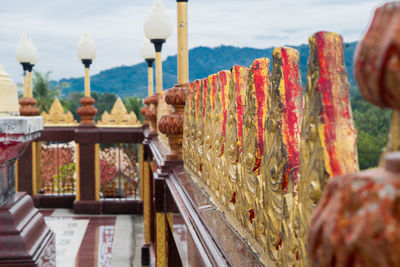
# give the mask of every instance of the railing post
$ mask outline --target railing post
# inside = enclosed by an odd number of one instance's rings
[[[79,146],[78,153],[78,166],[77,171],[79,172],[77,182],[76,191],[77,189],[76,198],[74,205],[74,213],[81,214],[87,213],[88,214],[98,214],[102,213],[102,204],[99,197],[100,181],[99,147],[99,130],[95,127],[90,128],[88,127],[79,127],[75,132],[75,140]]]
[[[334,262],[338,265],[357,266],[363,265],[376,266],[400,266],[399,250],[400,238],[399,232],[400,226],[399,214],[400,188],[400,152],[392,152],[398,150],[398,134],[390,139],[387,148],[388,153],[384,157],[381,167],[354,173],[355,169],[339,173],[334,169],[330,171],[339,176],[329,181],[311,220],[309,240],[311,266],[332,266]],[[397,113],[400,109],[399,78],[399,55],[400,39],[399,22],[400,8],[397,2],[391,2],[377,8],[366,33],[358,44],[354,59],[354,74],[361,93],[366,100],[379,107],[394,109],[394,124],[398,123]],[[342,94],[336,103],[348,103],[349,95],[347,91],[344,100]],[[342,170],[345,164],[354,165],[354,161],[348,160],[341,164],[335,164]],[[341,124],[342,131],[349,135],[352,129]],[[348,148],[349,142],[341,137],[339,143]],[[346,159],[342,150],[336,150],[340,159]],[[393,125],[392,134],[398,133],[397,125]],[[342,65],[342,54],[339,61]],[[339,73],[341,68],[335,68]],[[343,117],[349,116],[345,113]]]

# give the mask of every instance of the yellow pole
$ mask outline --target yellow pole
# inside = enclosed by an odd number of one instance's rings
[[[150,194],[150,175],[149,171],[150,167],[148,161],[144,161],[143,168],[144,172],[143,176],[144,180],[144,188],[143,186],[144,192],[143,214],[144,220],[144,238],[145,244],[150,244],[151,242],[151,200],[152,198]]]
[[[162,92],[162,65],[161,52],[156,52],[156,92],[161,94]]]
[[[153,82],[153,69],[152,65],[151,68],[149,65],[148,70],[148,96],[152,96],[153,94],[154,87]]]
[[[23,84],[24,88],[23,97],[28,97],[28,87],[27,89],[28,78],[26,74],[26,71],[24,71],[24,86]]]
[[[177,19],[178,45],[178,64],[177,68],[178,76],[178,84],[187,83],[189,82],[188,59],[188,27],[187,19],[188,15],[187,8],[188,3],[184,1],[178,1],[177,3],[178,15]]]
[[[85,95],[86,97],[90,97],[90,83],[89,68],[85,68]]]
[[[36,150],[36,142],[32,142],[31,144],[32,150],[32,194],[35,195],[36,195],[38,191],[37,184],[37,165],[36,155],[37,157]]]
[[[30,71],[28,72],[29,76],[29,88],[28,97],[32,98],[33,96],[33,89],[32,76],[32,72]]]

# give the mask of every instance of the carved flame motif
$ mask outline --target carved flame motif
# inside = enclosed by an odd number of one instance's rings
[[[215,157],[212,148],[212,138],[215,128],[214,120],[213,117],[220,115],[214,113],[214,100],[216,89],[217,75],[213,74],[208,77],[206,90],[207,88],[207,92],[205,95],[206,103],[205,107],[204,126],[204,145],[203,143],[204,150],[204,154],[202,162],[203,174],[204,182],[209,186],[214,189],[216,184],[219,184],[216,180],[214,169]]]
[[[236,194],[237,187],[236,183],[238,182],[239,176],[238,166],[239,162],[240,144],[242,130],[243,112],[241,100],[242,99],[241,90],[239,82],[243,85],[247,79],[247,75],[248,69],[245,67],[234,65],[231,71],[231,78],[229,87],[228,100],[229,104],[227,113],[226,124],[226,140],[224,150],[227,165],[226,166],[229,179],[223,191],[224,191],[225,198],[231,201],[230,208],[236,211],[235,212],[236,216],[241,217],[243,208],[239,205],[243,205],[242,201],[236,201],[234,197]],[[240,100],[238,103],[238,97]]]
[[[182,151],[182,155],[185,166],[185,167],[189,167],[190,165],[190,158],[189,154],[190,148],[190,140],[191,134],[190,123],[192,120],[192,113],[193,103],[192,99],[193,95],[194,83],[192,82],[193,83],[189,83],[188,90],[189,90],[187,94],[186,95],[186,103],[184,110],[184,121],[183,138]]]
[[[197,179],[226,216],[227,220],[259,255],[262,262],[268,266],[307,266],[307,230],[311,214],[319,199],[326,181],[334,175],[357,171],[357,157],[355,143],[355,133],[352,121],[349,100],[349,90],[343,60],[342,40],[338,35],[329,33],[318,33],[310,39],[311,52],[308,67],[308,75],[304,113],[303,111],[301,78],[298,64],[299,54],[296,50],[289,48],[276,48],[273,53],[273,66],[270,79],[268,71],[269,60],[265,58],[255,60],[249,69],[235,65],[231,71],[222,71],[205,79],[195,81],[190,101],[186,103],[189,114],[185,124],[189,132],[186,136],[188,149],[185,153],[188,157],[185,166]]]
[[[342,174],[356,172],[358,168],[356,144],[356,135],[353,124],[349,99],[349,86],[343,58],[343,41],[341,36],[335,33],[319,32],[310,37],[310,55],[308,67],[304,115],[302,126],[300,167],[301,177],[299,187],[299,202],[297,214],[299,245],[299,254],[300,260],[305,261],[307,252],[306,237],[311,215],[317,204],[329,178]]]
[[[242,218],[243,225],[255,237],[264,232],[264,226],[259,222],[262,217],[262,211],[264,208],[262,203],[256,203],[261,201],[262,191],[262,186],[259,175],[260,174],[261,154],[263,150],[264,137],[263,122],[265,118],[266,110],[266,102],[269,85],[269,60],[265,58],[260,59],[256,59],[250,67],[247,84],[246,82],[247,89],[243,96],[244,107],[243,124],[243,138],[241,158],[241,183],[245,190],[241,190],[239,199],[243,199],[245,207]],[[250,218],[250,211],[254,211],[255,215],[253,219]]]
[[[192,99],[192,108],[191,113],[192,111],[191,119],[192,117],[191,126],[191,150],[190,155],[191,165],[190,163],[192,174],[196,174],[199,167],[197,148],[197,138],[198,118],[198,114],[200,99],[199,100],[200,93],[200,89],[201,81],[197,79],[194,83],[194,89]]]
[[[196,132],[196,148],[197,148],[195,156],[196,161],[195,164],[195,171],[201,179],[202,169],[203,146],[204,136],[204,126],[205,104],[205,99],[207,92],[207,78],[202,79],[204,80],[200,80],[198,85],[199,89],[197,97],[197,114],[196,120],[197,118],[196,127],[197,125]]]
[[[273,52],[273,67],[271,77],[271,87],[269,92],[268,107],[268,113],[265,123],[265,139],[264,154],[262,170],[262,176],[265,180],[266,184],[264,195],[267,203],[264,218],[268,226],[267,235],[267,246],[269,257],[278,264],[284,262],[289,258],[296,259],[296,250],[297,244],[294,240],[293,217],[292,218],[295,191],[294,184],[298,180],[300,136],[301,115],[302,109],[302,90],[300,74],[298,65],[299,55],[295,49],[278,47]]]
[[[136,114],[133,112],[128,113],[127,110],[120,97],[118,97],[110,113],[109,114],[106,110],[102,115],[101,119],[97,124],[98,126],[103,127],[141,127],[142,125],[140,121],[137,118]]]
[[[215,165],[214,163],[215,177],[218,177],[218,179],[214,185],[216,191],[216,195],[223,205],[227,206],[233,196],[228,193],[223,193],[223,190],[227,188],[226,183],[226,179],[229,175],[227,168],[226,159],[226,153],[224,152],[227,109],[229,85],[231,75],[231,71],[222,71],[217,74],[216,89],[214,100],[214,114],[213,118],[214,122],[214,128],[212,142],[212,146]]]
[[[44,112],[40,113],[43,118],[45,126],[70,126],[77,125],[77,123],[74,119],[72,113],[69,111],[65,112],[58,98],[55,98],[52,104],[48,113]]]

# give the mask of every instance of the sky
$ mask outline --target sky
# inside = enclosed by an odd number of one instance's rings
[[[83,76],[84,69],[76,54],[77,45],[83,32],[88,32],[95,42],[97,49],[97,56],[91,67],[91,74],[95,74],[103,70],[123,65],[133,65],[144,60],[139,56],[144,35],[143,24],[149,13],[153,0],[36,0],[0,0],[0,63],[16,83],[22,83],[22,68],[15,58],[15,49],[22,35],[25,34],[34,41],[41,57],[34,69],[43,72],[51,71],[50,79],[56,79]],[[216,47],[222,45],[231,45],[241,47],[267,48],[276,46],[305,44],[313,33],[321,30],[339,32],[347,43],[361,38],[371,19],[375,8],[387,1],[378,0],[189,0],[188,8],[189,48],[200,46]],[[163,48],[163,58],[176,54],[177,48],[176,21],[176,0],[163,0],[165,6],[174,26],[173,34],[167,41]]]

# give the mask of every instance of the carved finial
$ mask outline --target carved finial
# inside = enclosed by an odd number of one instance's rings
[[[77,124],[77,123],[74,119],[72,113],[69,111],[65,112],[58,98],[55,98],[52,104],[48,113],[44,112],[41,113],[41,117],[42,116],[44,120],[44,124],[47,126],[72,126]]]
[[[120,97],[119,97],[116,101],[110,113],[106,111],[102,114],[101,121],[98,122],[98,126],[105,127],[140,127],[143,125],[138,121],[137,117],[134,112],[132,112],[128,113],[127,110]]]
[[[16,84],[12,81],[10,77],[4,70],[2,65],[0,63],[0,115],[12,115],[16,116],[19,115],[18,97]]]

